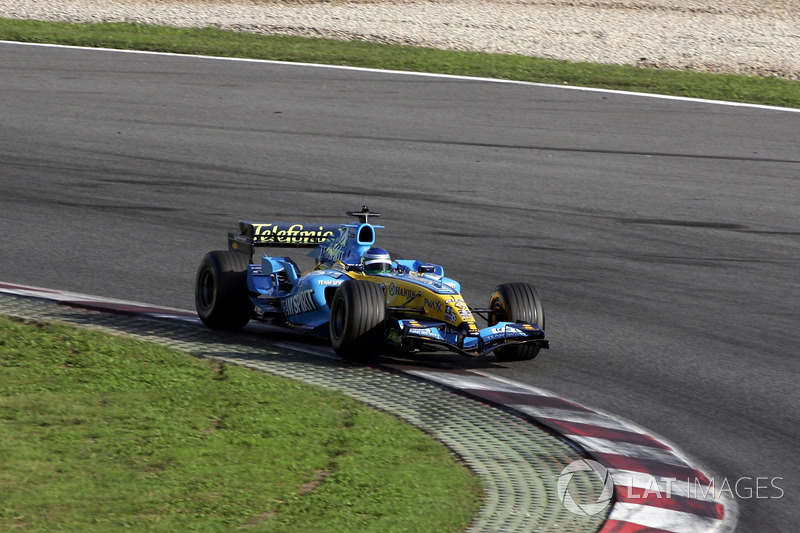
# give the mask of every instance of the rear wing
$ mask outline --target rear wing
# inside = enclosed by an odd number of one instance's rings
[[[228,237],[229,249],[245,253],[252,257],[256,246],[314,248],[336,234],[343,225],[340,224],[298,223],[263,223],[239,221],[239,233],[229,232]]]
[[[347,215],[358,218],[359,224],[281,223],[264,223],[239,221],[239,233],[228,233],[229,249],[246,253],[252,258],[256,247],[261,246],[268,247],[288,247],[315,248],[332,237],[342,238],[342,242],[330,245],[336,249],[319,254],[330,256],[335,255],[337,259],[344,255],[343,249],[345,245],[346,234],[339,232],[343,228],[358,228],[358,234],[355,245],[362,247],[372,245],[375,241],[374,228],[380,228],[384,226],[372,226],[369,222],[369,217],[378,218],[381,214],[370,211],[367,206],[362,206],[361,212],[346,211]]]

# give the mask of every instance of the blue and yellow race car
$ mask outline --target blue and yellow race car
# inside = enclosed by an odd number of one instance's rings
[[[329,339],[336,352],[351,359],[364,360],[387,347],[413,352],[447,349],[473,358],[493,353],[501,361],[530,360],[549,345],[545,335],[545,319],[540,297],[535,287],[527,283],[510,283],[497,286],[491,296],[487,308],[471,308],[460,295],[460,283],[445,276],[442,266],[416,260],[397,259],[376,245],[376,230],[384,228],[369,221],[380,216],[364,206],[360,212],[346,212],[358,222],[340,224],[276,223],[239,222],[239,233],[228,233],[229,250],[213,251],[205,255],[197,272],[195,288],[196,309],[201,320],[212,328],[236,330],[243,327],[253,319],[300,330]],[[261,247],[312,248],[313,267],[303,272],[290,257],[263,255],[256,258],[256,249]],[[483,327],[478,326],[476,315],[487,324]]]

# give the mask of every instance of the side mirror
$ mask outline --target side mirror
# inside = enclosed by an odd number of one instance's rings
[[[423,264],[418,267],[418,272],[422,274],[431,274],[442,277],[444,276],[444,270],[442,266],[431,264]]]

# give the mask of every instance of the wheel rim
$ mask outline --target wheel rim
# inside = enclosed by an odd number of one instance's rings
[[[212,305],[215,293],[214,288],[214,278],[213,273],[207,269],[202,272],[199,285],[198,297],[200,306],[207,311],[211,306]]]
[[[490,307],[493,311],[489,318],[488,325],[493,326],[497,324],[502,321],[508,321],[507,315],[508,315],[507,311],[506,311],[500,298],[493,298]]]
[[[344,305],[341,299],[337,299],[334,303],[331,313],[331,331],[333,339],[338,339],[342,337],[345,329],[345,318]]]

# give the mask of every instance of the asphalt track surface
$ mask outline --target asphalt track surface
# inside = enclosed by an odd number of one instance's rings
[[[379,243],[398,255],[444,264],[449,275],[462,281],[465,299],[482,306],[497,282],[523,280],[535,283],[543,296],[552,348],[531,362],[509,364],[434,355],[434,363],[476,368],[541,387],[601,410],[618,414],[657,433],[709,468],[722,488],[727,483],[739,506],[739,531],[795,531],[800,517],[799,421],[800,417],[800,312],[800,113],[538,86],[289,65],[0,44],[0,280],[192,309],[194,272],[205,251],[225,248],[226,234],[241,219],[265,221],[344,221],[343,211],[365,205],[383,213]]]

